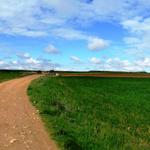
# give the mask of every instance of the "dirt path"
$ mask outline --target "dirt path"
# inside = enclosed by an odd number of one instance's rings
[[[30,82],[34,79],[38,77],[38,75],[32,75],[30,76],[29,76],[1,83],[0,86],[0,150],[57,150],[55,143],[51,140],[49,138],[38,115],[29,100],[26,93],[27,88]]]

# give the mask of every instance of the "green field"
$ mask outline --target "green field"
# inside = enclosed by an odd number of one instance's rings
[[[0,82],[1,82],[12,79],[19,77],[23,77],[23,76],[31,74],[32,73],[28,71],[24,71],[10,70],[4,70],[6,71],[2,70],[4,71],[0,70]]]
[[[150,150],[150,79],[118,78],[105,78],[83,77],[62,77],[52,78],[48,76],[46,77],[42,77],[32,82],[32,83],[28,89],[28,93],[34,106],[38,109],[41,116],[49,132],[54,138],[58,143],[62,149],[69,150]]]

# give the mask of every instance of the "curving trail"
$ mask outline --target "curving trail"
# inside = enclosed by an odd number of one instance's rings
[[[33,75],[29,76],[4,82],[0,84],[0,150],[56,150],[58,149],[56,145],[49,137],[43,126],[43,125],[37,113],[37,112],[29,101],[26,91],[29,84],[32,80],[37,78],[40,76],[38,75]]]

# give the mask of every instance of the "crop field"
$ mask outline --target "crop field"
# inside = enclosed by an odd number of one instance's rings
[[[24,71],[10,70],[0,70],[0,82],[12,79],[19,77],[23,77],[23,76],[31,74],[32,73],[28,71]]]
[[[32,83],[28,89],[28,93],[33,104],[38,109],[41,116],[49,132],[54,138],[58,143],[62,149],[69,150],[146,150],[150,149],[150,79],[146,78],[141,79],[133,78],[107,78],[85,77],[62,77],[52,78],[48,76],[46,77],[42,77],[32,82]]]

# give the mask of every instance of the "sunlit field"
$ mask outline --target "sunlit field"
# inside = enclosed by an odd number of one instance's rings
[[[31,74],[33,73],[29,71],[24,71],[10,70],[2,70],[4,71],[0,70],[0,82],[12,79],[25,76]]]
[[[33,104],[38,110],[49,132],[58,143],[62,149],[67,150],[146,150],[150,149],[150,79],[146,78],[141,79],[131,78],[108,78],[86,77],[58,77],[54,78],[48,76],[46,77],[42,77],[32,82],[32,83],[28,89],[28,93]]]

